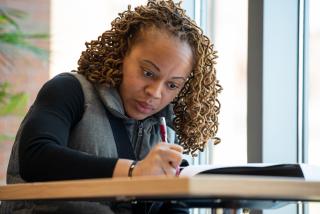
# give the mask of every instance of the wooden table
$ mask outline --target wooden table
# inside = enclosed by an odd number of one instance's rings
[[[221,207],[232,206],[232,208],[259,208],[263,209],[276,206],[278,202],[316,201],[320,201],[320,181],[306,181],[301,179],[242,176],[206,175],[207,176],[184,177],[179,178],[173,177],[149,177],[133,178],[97,179],[80,180],[49,182],[41,182],[20,184],[16,184],[0,186],[0,200],[16,200],[53,199],[74,199],[78,200],[93,199],[128,200],[183,200],[189,203],[191,207]]]

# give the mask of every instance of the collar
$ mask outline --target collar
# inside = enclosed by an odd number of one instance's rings
[[[134,120],[126,116],[121,97],[117,89],[113,87],[110,87],[106,85],[103,85],[99,84],[101,85],[96,85],[95,87],[101,100],[104,105],[114,116],[122,118],[128,120]],[[165,117],[167,122],[168,126],[172,127],[172,122],[174,115],[173,109],[173,105],[169,104],[163,109],[159,112],[143,120],[145,120],[149,119],[154,120],[154,119],[158,121],[160,117]]]

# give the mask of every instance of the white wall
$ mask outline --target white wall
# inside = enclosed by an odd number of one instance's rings
[[[77,62],[83,50],[85,50],[85,42],[97,39],[104,31],[109,30],[111,26],[110,24],[113,19],[116,18],[118,13],[127,9],[127,5],[131,3],[132,7],[137,5],[144,4],[147,0],[123,0],[119,1],[97,0],[70,0],[66,1],[62,0],[51,0],[51,41],[50,72],[50,78],[61,72],[68,72],[77,68]]]

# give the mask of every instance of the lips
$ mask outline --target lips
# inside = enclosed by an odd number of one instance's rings
[[[136,107],[139,112],[146,114],[151,113],[154,109],[155,108],[151,105],[145,102],[136,101]]]

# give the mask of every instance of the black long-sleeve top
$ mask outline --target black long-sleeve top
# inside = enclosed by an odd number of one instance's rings
[[[68,75],[59,75],[46,83],[41,89],[33,105],[30,109],[28,115],[25,119],[25,124],[22,130],[19,148],[20,171],[21,177],[27,181],[41,181],[58,180],[75,179],[92,178],[111,177],[117,160],[116,158],[105,158],[87,154],[73,150],[67,147],[70,132],[81,118],[84,111],[84,95],[80,83],[75,77]]]

